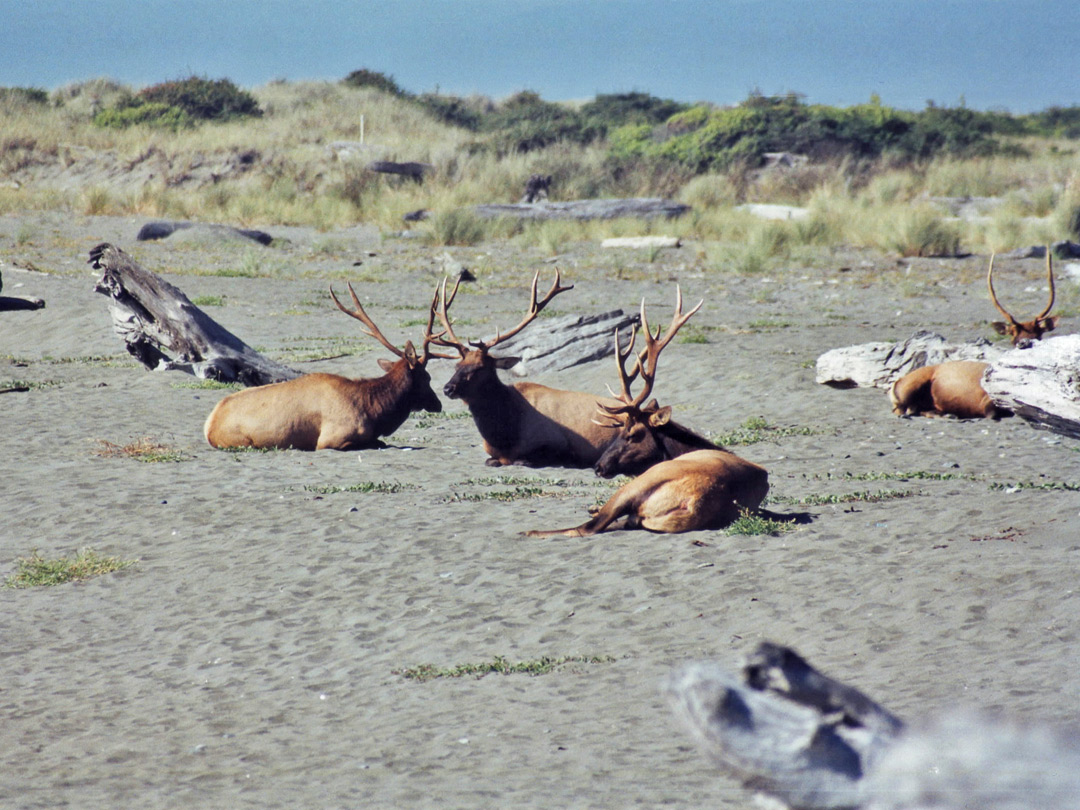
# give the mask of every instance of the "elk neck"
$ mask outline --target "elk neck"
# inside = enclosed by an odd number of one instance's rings
[[[409,396],[413,382],[407,362],[400,358],[382,377],[354,381],[354,400],[358,406],[374,423],[376,434],[381,436],[393,433],[408,417],[412,409]]]
[[[706,438],[675,422],[671,421],[657,429],[656,433],[663,451],[665,460],[674,458],[689,452],[702,449],[725,449]]]

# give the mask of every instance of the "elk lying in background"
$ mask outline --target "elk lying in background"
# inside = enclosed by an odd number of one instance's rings
[[[1006,410],[996,407],[980,383],[988,364],[976,361],[952,361],[939,364],[920,367],[895,380],[888,390],[894,413],[901,416],[921,415],[926,416],[954,415],[961,418],[988,418],[997,419],[1010,413]]]
[[[445,279],[441,289],[438,314],[444,330],[434,342],[457,350],[462,357],[443,391],[447,397],[463,400],[470,410],[488,456],[485,463],[490,466],[507,465],[589,467],[595,463],[611,436],[610,431],[592,420],[599,402],[618,406],[618,401],[580,392],[561,390],[530,382],[506,385],[499,379],[497,369],[514,366],[521,358],[492,356],[491,350],[526,327],[555,296],[574,287],[560,287],[560,274],[556,268],[554,284],[542,300],[537,300],[538,271],[532,282],[529,308],[520,323],[509,331],[487,341],[464,343],[455,336],[447,311],[457,293],[457,283],[448,298]]]
[[[992,280],[995,255],[991,254],[987,278],[987,283],[992,302],[999,311],[1007,320],[1006,322],[992,322],[992,326],[1000,334],[1009,336],[1014,347],[1022,339],[1034,340],[1041,339],[1044,333],[1054,330],[1059,316],[1048,317],[1056,298],[1052,268],[1052,251],[1048,245],[1046,251],[1047,278],[1049,286],[1049,301],[1043,311],[1032,320],[1024,322],[1017,321],[999,302],[995,293]]]
[[[648,325],[644,299],[640,311],[640,322],[645,338],[645,346],[638,355],[633,369],[627,372],[626,361],[632,356],[637,335],[636,327],[632,332],[629,343],[624,352],[617,329],[615,335],[615,354],[621,386],[618,405],[601,404],[599,408],[609,427],[616,431],[594,466],[597,475],[607,478],[622,474],[637,475],[657,463],[700,449],[723,449],[701,436],[671,420],[672,406],[660,407],[656,399],[646,402],[651,394],[659,355],[679,330],[702,305],[703,301],[683,316],[681,291],[678,287],[674,317],[663,339],[659,341],[659,331],[653,336]],[[631,386],[640,373],[644,387],[636,396],[631,393]]]
[[[738,518],[742,512],[758,508],[768,492],[767,470],[719,447],[679,426],[668,432],[670,409],[657,408],[655,401],[641,409],[654,384],[658,355],[681,325],[701,306],[682,316],[680,293],[671,327],[662,341],[650,333],[642,306],[642,322],[646,343],[630,373],[625,371],[625,362],[633,353],[634,336],[625,352],[620,347],[616,333],[616,351],[622,385],[621,406],[601,406],[606,415],[625,417],[626,423],[606,455],[612,470],[624,463],[631,470],[647,464],[648,455],[639,455],[636,444],[651,442],[655,459],[664,458],[618,490],[585,524],[567,529],[529,531],[527,536],[540,537],[555,535],[586,536],[610,530],[640,528],[665,534],[724,527]],[[639,373],[646,384],[636,397],[631,394],[630,385]]]
[[[349,289],[355,309],[345,309],[331,287],[330,294],[338,308],[367,327],[363,332],[377,340],[400,359],[377,361],[386,374],[373,379],[351,379],[334,374],[314,373],[283,382],[242,390],[221,399],[204,424],[204,432],[208,442],[216,448],[243,447],[313,450],[327,449],[346,450],[384,446],[378,437],[392,434],[414,410],[441,411],[441,402],[431,388],[426,363],[432,357],[451,357],[431,353],[428,346],[437,336],[432,334],[436,302],[432,300],[421,355],[409,340],[402,351],[390,343],[365,312],[350,284]]]

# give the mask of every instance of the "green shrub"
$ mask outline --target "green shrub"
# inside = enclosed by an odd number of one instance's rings
[[[347,86],[359,88],[364,87],[372,88],[399,97],[408,95],[396,82],[393,78],[383,73],[364,68],[350,72],[341,82]]]
[[[160,104],[177,108],[196,120],[226,120],[243,117],[260,117],[262,113],[257,101],[249,92],[240,89],[228,79],[212,80],[193,76],[185,79],[167,82],[144,88],[135,97],[136,106],[143,104]]]
[[[30,104],[47,105],[49,100],[48,92],[42,89],[26,87],[0,87],[0,105],[17,104]]]
[[[192,126],[194,122],[191,117],[180,108],[161,103],[143,103],[132,106],[112,107],[101,110],[92,118],[95,124],[102,127],[116,129],[124,129],[136,125],[145,125],[174,131]]]

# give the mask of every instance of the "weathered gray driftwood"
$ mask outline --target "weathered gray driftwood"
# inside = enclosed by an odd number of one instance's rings
[[[539,372],[564,369],[614,355],[614,332],[617,327],[622,335],[628,335],[632,327],[639,322],[638,314],[628,315],[619,309],[595,315],[569,315],[536,321],[527,329],[499,345],[499,356],[518,356],[522,360],[509,370],[516,376],[525,376]]]
[[[198,308],[177,288],[139,265],[122,250],[108,243],[103,243],[90,250],[90,264],[104,271],[94,290],[110,297],[109,307],[115,330],[133,356],[150,370],[180,370],[201,378],[252,385],[260,385],[293,378],[301,373],[264,357],[217,323]]]
[[[983,339],[967,344],[949,344],[942,335],[928,331],[919,331],[903,342],[874,342],[830,350],[819,357],[816,364],[816,382],[839,388],[866,387],[888,388],[894,380],[917,368],[948,361],[967,360],[991,361],[1002,354],[1003,350]]]
[[[36,297],[12,296],[0,296],[0,311],[33,310],[39,309],[45,306],[44,300]],[[2,276],[0,276],[0,291],[3,287]]]
[[[425,174],[435,168],[431,164],[413,162],[373,161],[367,165],[368,170],[380,173],[388,173],[408,177],[418,182],[422,182]]]
[[[1056,732],[955,712],[922,725],[906,724],[858,691],[821,674],[790,649],[765,642],[736,676],[714,661],[688,664],[671,673],[663,689],[677,716],[713,760],[739,778],[749,789],[763,792],[789,807],[810,809],[859,808],[866,810],[1063,810],[1075,808],[1080,791],[1080,733]]]
[[[600,247],[609,248],[676,248],[681,246],[681,241],[678,237],[657,235],[649,235],[633,237],[614,237],[603,239]]]
[[[1032,342],[1026,346],[1014,349],[995,359],[983,378],[982,384],[996,406],[1007,408],[1035,426],[1080,439],[1080,335],[1067,335]]]
[[[208,223],[198,223],[186,221],[151,221],[141,227],[136,237],[137,241],[144,241],[164,239],[179,231],[189,231],[211,237],[240,237],[252,240],[263,245],[270,245],[274,238],[269,234],[260,230],[238,228],[231,226]]]
[[[555,219],[574,220],[607,219],[625,217],[631,218],[676,217],[690,211],[690,206],[661,198],[630,198],[626,199],[596,199],[569,201],[508,204],[483,204],[474,207],[474,213],[483,218],[510,217],[526,219],[547,220]]]

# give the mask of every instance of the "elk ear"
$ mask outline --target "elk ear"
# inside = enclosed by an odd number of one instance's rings
[[[1004,322],[992,322],[991,325],[995,331],[999,334],[1004,335],[1008,334],[1007,324]]]
[[[654,413],[650,414],[649,421],[649,426],[656,428],[667,424],[670,420],[672,410],[671,406],[665,406],[657,409]]]
[[[499,369],[509,369],[516,365],[521,361],[521,357],[508,356],[510,357],[504,357],[494,358],[495,367]]]
[[[403,356],[406,360],[410,368],[416,366],[418,361],[415,348],[412,341],[407,341],[404,348]]]
[[[377,360],[378,364],[383,371],[389,372],[394,365],[395,361],[383,358]]]
[[[1051,331],[1055,329],[1059,316],[1052,316],[1044,318],[1038,320],[1037,325],[1044,331]]]

